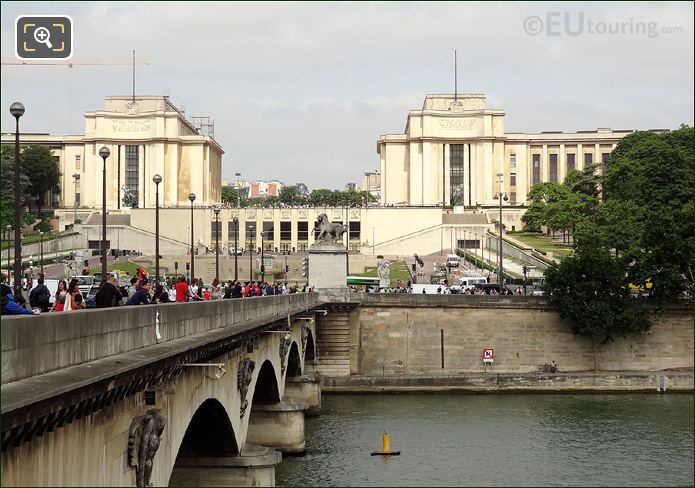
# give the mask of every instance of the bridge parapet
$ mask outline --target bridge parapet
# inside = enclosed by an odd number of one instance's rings
[[[165,304],[154,306],[133,306],[75,312],[45,314],[37,317],[25,316],[3,317],[1,330],[2,350],[2,385],[7,383],[149,346],[224,327],[237,326],[242,333],[244,324],[263,319],[273,320],[284,317],[289,311],[303,308],[310,309],[319,304],[318,293],[304,293],[253,298],[186,303]],[[160,338],[156,337],[159,329]]]

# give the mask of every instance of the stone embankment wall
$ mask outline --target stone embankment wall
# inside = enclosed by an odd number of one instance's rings
[[[592,371],[594,366],[592,343],[590,339],[572,334],[567,321],[561,319],[542,297],[514,297],[392,294],[360,294],[361,303],[357,310],[357,317],[350,322],[351,375],[377,376],[392,375],[453,375],[485,372],[482,355],[483,348],[493,348],[494,364],[486,370],[496,373],[524,373],[537,372],[541,366],[555,359],[561,372]],[[693,312],[686,303],[670,307],[656,319],[650,333],[626,338],[615,337],[613,341],[598,346],[598,370],[603,371],[655,371],[693,368]],[[442,336],[444,363],[442,368]]]

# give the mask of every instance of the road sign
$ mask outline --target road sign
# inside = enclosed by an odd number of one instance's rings
[[[494,361],[494,353],[492,348],[485,348],[487,349],[483,349],[483,358],[482,358],[484,363],[493,363]]]

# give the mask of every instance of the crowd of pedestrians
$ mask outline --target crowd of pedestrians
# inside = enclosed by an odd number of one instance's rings
[[[165,285],[161,283],[154,286],[145,272],[140,268],[138,276],[131,278],[129,286],[119,286],[118,280],[113,276],[109,276],[105,282],[101,282],[94,298],[94,307],[102,308],[137,305],[158,304],[174,302],[191,302],[302,293],[307,291],[307,285],[289,285],[285,283],[270,283],[263,281],[232,281],[222,282],[216,277],[210,285],[205,285],[201,279],[188,280],[184,275]],[[6,276],[2,274],[2,315],[37,314],[44,312],[66,312],[86,308],[85,298],[79,290],[78,281],[74,278],[68,282],[60,280],[51,306],[51,295],[42,278],[38,278],[38,285],[31,290],[28,307],[20,286],[14,292],[6,283]]]

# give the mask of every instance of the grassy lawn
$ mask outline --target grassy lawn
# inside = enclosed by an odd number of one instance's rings
[[[40,241],[40,236],[38,235],[32,234],[27,236],[22,240],[22,244],[24,245],[36,243]],[[8,247],[14,247],[14,240],[3,240],[1,244],[1,248],[5,249]],[[57,234],[44,234],[43,239],[44,242],[58,238],[60,236]]]
[[[552,252],[561,257],[565,257],[570,254],[572,247],[553,241],[553,239],[549,237],[544,237],[542,233],[518,231],[520,232],[508,232],[508,235],[539,251]]]
[[[398,261],[394,262],[391,262],[390,271],[390,286],[397,286],[399,280],[402,280],[404,285],[411,279],[409,271],[405,262],[403,261]],[[378,276],[376,268],[369,268],[360,276],[374,277]]]
[[[139,264],[125,260],[108,264],[107,269],[109,271],[118,271],[123,274],[127,272],[132,276],[136,276],[137,272],[137,268],[143,267],[150,276],[153,272],[152,270]],[[90,273],[96,273],[101,272],[101,266],[97,266],[90,269]]]

